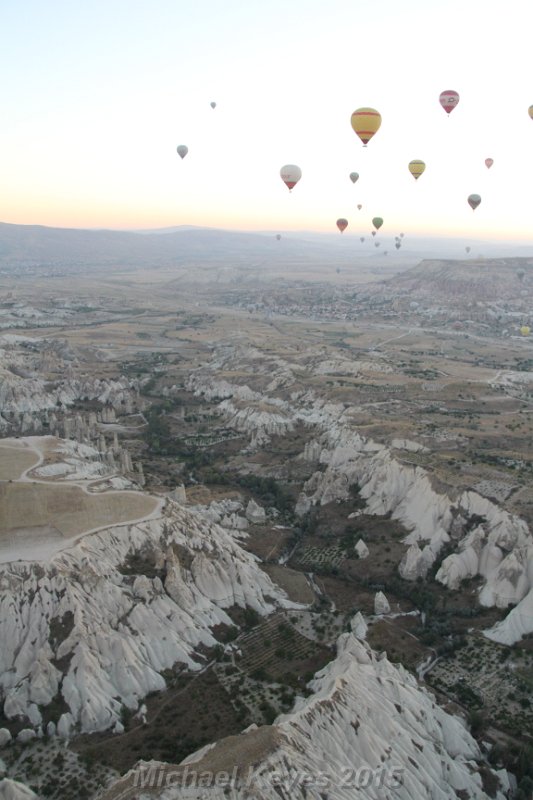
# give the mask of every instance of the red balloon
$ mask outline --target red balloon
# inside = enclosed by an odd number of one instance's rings
[[[348,225],[348,221],[347,220],[343,218],[339,218],[336,223],[338,228],[342,234],[345,229],[346,229]]]
[[[446,90],[441,93],[439,99],[441,105],[448,115],[452,110],[456,107],[459,101],[459,94],[454,90]]]
[[[494,162],[492,158],[486,158],[485,160],[485,164],[488,169],[492,166]]]

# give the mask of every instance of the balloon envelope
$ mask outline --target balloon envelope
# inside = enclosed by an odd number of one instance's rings
[[[365,237],[360,237],[361,244],[362,243],[365,241]]]
[[[446,90],[440,93],[439,101],[441,105],[448,115],[456,107],[459,101],[459,95],[456,91],[452,90]]]
[[[360,204],[357,205],[358,210],[361,210],[362,209],[362,205]]]
[[[492,166],[494,162],[492,158],[486,158],[485,160],[485,164],[488,169]]]
[[[278,235],[277,233],[276,238],[278,241],[281,239],[281,235],[279,234]]]
[[[469,254],[471,249],[471,247],[470,246],[466,246],[465,249],[466,253]]]
[[[520,331],[521,335],[526,336],[528,336],[530,333],[530,327],[526,325],[522,326],[521,325]]]
[[[300,179],[302,175],[301,169],[295,165],[288,164],[281,168],[280,173],[281,178],[286,185],[290,191],[297,184]]]
[[[358,109],[351,114],[351,124],[353,129],[365,146],[380,128],[382,119],[380,113],[372,108],[364,107]]]
[[[346,229],[348,225],[348,221],[344,218],[339,218],[336,223],[337,226],[341,233]]]
[[[471,194],[468,198],[468,203],[473,210],[475,210],[479,205],[481,201],[481,197],[477,194]]]
[[[420,160],[413,160],[409,162],[408,168],[410,172],[416,180],[422,175],[425,170],[426,166],[424,162]]]
[[[528,110],[528,113],[531,119],[533,119],[533,105],[531,105]]]
[[[182,159],[187,155],[188,151],[188,147],[184,145],[179,145],[177,148],[177,152],[178,154]]]
[[[398,251],[400,249],[401,245],[400,241],[395,243],[395,247]]]
[[[378,230],[383,224],[383,219],[379,217],[376,217],[372,219],[372,222],[377,231]]]
[[[352,172],[349,176],[352,182],[352,183],[356,183],[359,177],[359,174],[356,172]]]
[[[216,108],[216,102],[212,101],[210,104],[211,108],[214,109]]]

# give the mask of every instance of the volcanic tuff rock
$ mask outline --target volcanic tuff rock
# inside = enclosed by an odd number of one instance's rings
[[[225,609],[235,605],[252,607],[261,614],[271,613],[276,602],[291,604],[258,566],[254,556],[241,550],[229,532],[168,500],[160,516],[141,523],[115,526],[83,538],[79,543],[43,563],[12,562],[0,566],[0,692],[4,698],[4,712],[7,717],[27,719],[37,730],[42,722],[41,708],[60,696],[70,709],[56,720],[58,733],[66,737],[75,729],[89,732],[114,727],[120,720],[122,706],[135,710],[144,696],[152,691],[166,688],[161,672],[180,662],[192,670],[200,670],[204,659],[196,653],[198,646],[214,646],[216,642],[209,629],[217,624],[233,624]]]
[[[298,698],[292,712],[278,717],[272,726],[255,727],[205,748],[186,759],[189,774],[231,773],[236,763],[241,768],[235,786],[229,792],[234,800],[278,800],[282,796],[297,800],[351,800],[355,796],[374,800],[378,797],[400,800],[424,798],[456,800],[458,796],[481,798],[488,796],[483,781],[488,777],[495,787],[493,798],[503,800],[510,785],[506,771],[494,772],[485,766],[480,770],[481,755],[477,744],[460,719],[446,713],[404,668],[392,665],[384,655],[378,656],[351,632],[339,637],[337,658],[316,675],[310,686],[314,693],[308,698]],[[161,785],[165,787],[165,775],[169,775],[168,787],[158,789],[152,784],[149,794],[161,800],[225,800],[228,788],[222,784],[183,788],[179,786],[180,769],[152,762],[144,765],[144,779],[161,776]],[[134,770],[102,793],[102,800],[117,798],[127,785],[132,785],[135,775]]]
[[[361,497],[366,500],[365,514],[390,515],[409,530],[404,542],[409,546],[398,568],[402,577],[413,580],[426,575],[444,546],[458,539],[458,550],[443,560],[436,579],[454,589],[465,576],[481,575],[486,582],[479,599],[483,604],[503,606],[521,601],[533,586],[533,538],[525,522],[476,492],[466,490],[455,499],[433,487],[430,475],[424,468],[399,462],[388,447],[362,436],[351,426],[348,408],[341,404],[330,403],[316,396],[313,391],[293,393],[290,402],[277,398],[261,396],[246,386],[231,385],[228,381],[218,381],[209,368],[201,368],[190,378],[189,387],[198,394],[208,394],[213,399],[225,397],[219,405],[220,411],[235,421],[234,398],[239,398],[239,429],[253,435],[256,426],[252,415],[247,414],[246,404],[249,400],[254,408],[261,402],[269,408],[262,420],[263,429],[280,434],[298,424],[314,429],[313,442],[305,447],[302,459],[320,462],[323,471],[317,471],[305,485],[295,509],[298,516],[304,516],[311,507],[349,498],[351,486],[359,485]],[[469,519],[482,518],[480,539],[475,543],[468,533]],[[232,367],[244,366],[236,358]],[[285,425],[276,428],[281,415]],[[528,629],[533,632],[533,618]],[[268,424],[272,409],[276,410]],[[225,353],[225,365],[230,357]]]
[[[43,423],[47,423],[49,432],[66,433],[60,429],[57,414],[61,407],[68,407],[81,399],[97,400],[104,405],[119,410],[123,413],[131,413],[138,402],[139,382],[123,377],[115,380],[100,378],[84,373],[77,358],[78,354],[70,351],[67,343],[51,340],[9,335],[0,336],[0,428],[12,429],[23,433],[27,431],[37,432],[42,429]],[[105,418],[101,421],[110,421],[113,413],[110,408],[104,411]],[[92,423],[88,420],[86,426]]]
[[[0,780],[0,797],[3,800],[38,800],[38,796],[30,789],[19,782],[8,779]]]

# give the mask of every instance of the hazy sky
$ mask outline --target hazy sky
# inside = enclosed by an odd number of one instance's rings
[[[24,0],[1,4],[0,220],[5,222],[84,227],[146,228],[185,224],[244,229],[287,230],[334,230],[337,217],[346,217],[351,224],[344,235],[368,233],[372,216],[384,217],[383,233],[429,233],[533,240],[533,124],[527,109],[533,102],[530,0],[446,0],[321,0],[92,0]],[[369,105],[382,112],[383,126],[365,150],[350,127],[350,115],[356,108]],[[291,195],[278,174],[285,163],[299,164],[304,175]],[[462,99],[449,118],[437,102],[443,89],[457,89]],[[415,183],[406,166],[415,157],[426,161],[426,173]],[[466,203],[469,193],[480,193],[483,202],[474,213]],[[183,162],[175,152],[182,142],[190,148]],[[361,174],[357,185],[348,180],[351,170]],[[495,159],[491,171],[483,165],[486,157]]]

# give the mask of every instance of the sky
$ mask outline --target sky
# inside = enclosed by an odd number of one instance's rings
[[[527,113],[533,102],[533,73],[530,63],[530,0],[400,0],[91,0],[22,0],[0,4],[0,71],[0,222],[66,227],[140,229],[193,225],[242,230],[332,231],[339,216],[350,221],[344,236],[367,234],[376,215],[385,219],[381,233],[473,237],[533,243],[533,121]],[[350,126],[351,112],[366,105],[382,114],[382,127],[365,149]],[[291,163],[300,166],[303,178],[290,194],[280,179],[280,167]],[[440,91],[452,88],[461,94],[458,107],[448,116],[439,105]],[[416,182],[406,168],[412,158],[426,161],[426,172]],[[474,213],[466,202],[470,193],[478,193],[483,201]],[[183,161],[175,151],[180,143],[190,149]],[[355,185],[348,178],[353,170],[361,176]],[[495,160],[490,171],[484,165],[487,156]]]

